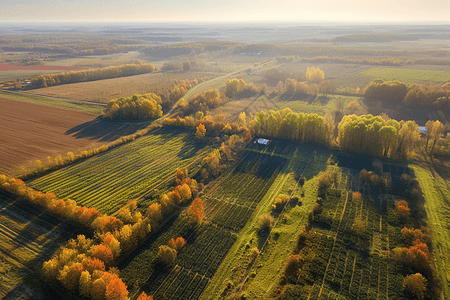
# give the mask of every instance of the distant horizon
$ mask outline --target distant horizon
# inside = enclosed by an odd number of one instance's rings
[[[397,25],[420,26],[450,26],[450,20],[446,21],[378,21],[379,22],[371,21],[293,21],[265,21],[267,22],[259,21],[192,21],[170,20],[163,20],[151,21],[147,20],[127,21],[123,20],[117,21],[74,21],[76,20],[68,21],[4,21],[0,20],[0,25],[4,24],[9,25],[28,25],[33,24],[52,25],[56,24],[79,25],[87,24],[88,25],[96,24],[105,25],[131,25],[140,24],[144,25],[151,24],[179,24],[188,26],[195,25],[235,25],[258,26],[263,25],[286,26],[340,26],[345,24],[370,26],[375,25]]]
[[[2,0],[2,8],[0,12],[0,20],[11,22],[69,22],[74,23],[93,22],[97,23],[106,22],[122,23],[147,22],[171,23],[175,22],[202,23],[301,23],[366,24],[391,23],[423,24],[441,22],[449,24],[450,0],[433,0],[412,2],[408,0],[380,1],[374,0],[355,1],[351,0],[332,1],[328,0],[318,0],[314,2],[287,0],[272,1],[264,0],[230,0],[224,2],[205,0],[185,1],[179,0],[165,1],[143,0],[131,0],[127,1],[115,0],[79,0],[75,1],[63,0]]]

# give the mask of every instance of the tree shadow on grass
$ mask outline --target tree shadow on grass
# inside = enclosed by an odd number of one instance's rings
[[[139,130],[146,128],[153,120],[141,121],[111,121],[103,120],[98,118],[93,120],[76,126],[66,131],[65,134],[69,135],[73,135],[76,139],[83,138],[87,138],[101,142],[110,142],[115,140],[123,136],[130,135],[135,133]]]

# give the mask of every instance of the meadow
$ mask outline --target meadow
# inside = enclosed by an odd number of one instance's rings
[[[282,97],[276,97],[273,99],[276,103],[279,109],[290,108],[293,112],[300,113],[315,113],[321,116],[325,115],[326,111],[332,112],[336,109],[338,100],[343,101],[343,107],[346,108],[350,102],[355,101],[359,101],[363,98],[356,96],[330,95],[326,96],[310,96],[306,101],[302,100],[293,99],[285,100],[281,100]]]
[[[30,186],[38,190],[55,193],[60,198],[75,200],[79,204],[96,207],[102,213],[113,213],[129,200],[145,196],[149,192],[165,183],[168,185],[172,183],[175,170],[190,166],[194,175],[197,170],[197,165],[211,150],[212,144],[197,141],[194,136],[194,132],[175,127],[167,126],[137,140],[112,150],[37,179],[31,182]]]
[[[450,71],[420,70],[409,69],[389,68],[373,68],[363,72],[361,74],[366,76],[370,76],[374,78],[380,78],[386,81],[391,81],[396,80],[408,84],[419,83],[417,84],[436,83],[443,83],[450,81]]]

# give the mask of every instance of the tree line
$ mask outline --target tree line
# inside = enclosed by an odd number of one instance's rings
[[[154,72],[155,68],[152,64],[126,64],[124,65],[107,67],[103,68],[84,70],[67,72],[55,74],[41,75],[32,78],[31,81],[32,85],[38,87],[44,87],[62,84],[81,82],[105,79],[148,73]]]
[[[309,58],[292,55],[290,56],[279,56],[276,58],[279,63],[305,62],[324,63],[328,62],[341,63],[353,63],[371,65],[395,65],[412,64],[415,62],[410,59],[406,60],[395,58],[374,59],[372,58],[352,58],[332,56],[320,56]]]
[[[446,115],[450,115],[450,83],[430,85],[411,84],[409,86],[404,83],[397,81],[388,81],[386,82],[380,79],[376,79],[364,89],[364,96],[369,102],[374,103],[380,101],[384,106],[396,108],[397,105],[418,106],[422,106],[431,107],[443,111]]]
[[[125,98],[121,98],[117,100],[112,100],[108,102],[106,110],[102,113],[102,117],[106,119],[113,120],[128,120],[132,119],[137,120],[142,120],[158,118],[163,115],[161,98],[153,93],[148,93],[141,95],[134,95],[130,97]]]

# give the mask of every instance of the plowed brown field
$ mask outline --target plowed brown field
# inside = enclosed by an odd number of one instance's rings
[[[20,165],[38,159],[44,160],[47,156],[53,156],[57,154],[64,154],[69,151],[76,153],[79,148],[86,148],[97,142],[97,140],[82,138],[76,138],[71,135],[65,134],[66,131],[78,125],[95,119],[95,115],[86,113],[24,102],[9,100],[0,97],[0,173],[8,173]]]

